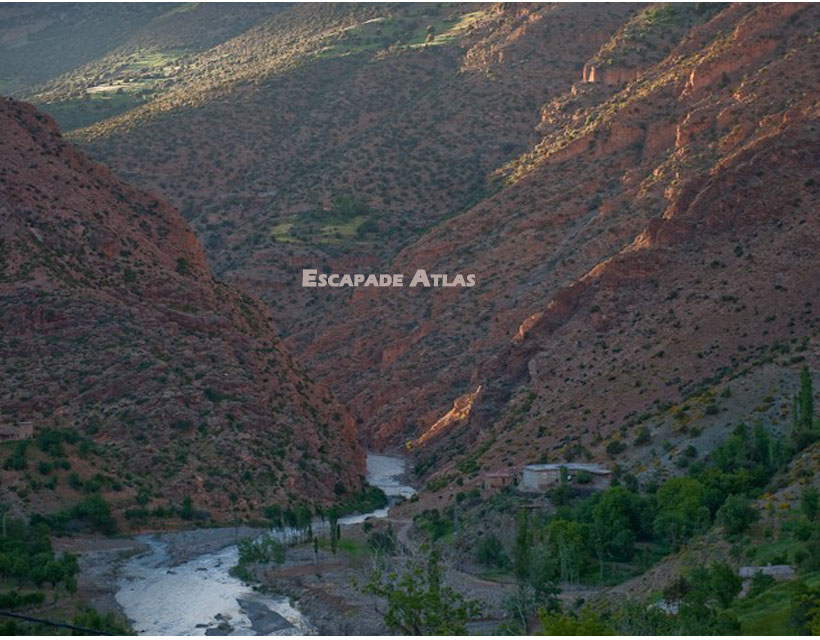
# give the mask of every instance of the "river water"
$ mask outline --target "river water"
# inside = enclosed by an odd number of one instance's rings
[[[234,543],[217,550],[197,555],[180,564],[174,563],[168,547],[172,536],[181,535],[173,534],[138,536],[151,550],[129,560],[122,566],[116,599],[139,635],[303,635],[316,633],[310,621],[283,596],[257,593],[240,580],[230,575],[229,570],[238,563],[238,550]],[[369,483],[381,488],[394,503],[397,498],[412,496],[416,490],[401,483],[406,461],[395,457],[367,454],[367,478]],[[386,518],[390,506],[369,513],[347,516],[338,521],[343,525],[357,524],[370,517]],[[195,536],[197,531],[188,531],[182,535]],[[320,531],[323,523],[317,523],[315,528]]]

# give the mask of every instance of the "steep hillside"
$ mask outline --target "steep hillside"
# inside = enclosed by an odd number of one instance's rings
[[[262,294],[276,309],[283,332],[300,334],[293,341],[299,348],[326,330],[326,318],[347,304],[344,292],[332,300],[306,297],[298,286],[300,266],[368,269],[388,259],[441,220],[457,214],[493,190],[489,174],[537,141],[538,107],[552,95],[567,92],[578,73],[576,60],[591,56],[636,8],[630,5],[608,5],[593,11],[574,5],[445,5],[427,5],[392,6],[302,5],[282,12],[267,23],[201,56],[176,86],[144,107],[71,134],[125,178],[156,189],[180,207],[200,235],[217,272]],[[574,36],[576,28],[588,35],[581,40]]]
[[[59,122],[63,130],[88,125],[139,106],[175,84],[192,57],[230,39],[275,14],[287,5],[258,3],[235,4],[217,3],[140,3],[91,5],[80,3],[26,5],[8,3],[0,7],[0,89],[7,95],[27,99],[44,106]]]
[[[290,6],[234,38],[191,57],[149,103],[71,134],[127,179],[163,193],[191,220],[220,276],[251,288],[274,306],[286,341],[356,414],[363,437],[382,447],[412,441],[424,468],[456,464],[467,450],[473,472],[542,457],[617,455],[624,466],[647,456],[612,441],[632,442],[632,431],[645,427],[669,448],[656,458],[665,466],[692,423],[707,445],[726,423],[751,415],[743,388],[771,388],[770,418],[793,389],[793,368],[817,352],[812,299],[812,257],[805,248],[816,240],[814,139],[817,116],[817,7],[797,4],[510,5]],[[339,271],[476,273],[478,285],[471,290],[303,290],[298,273],[303,266]],[[712,402],[730,379],[742,373],[732,401]]]
[[[539,342],[527,356],[507,352],[509,342],[539,319],[549,301],[566,285],[573,293],[597,280],[591,276],[617,267],[606,262],[630,247],[641,247],[668,213],[684,207],[711,180],[730,177],[739,221],[719,234],[703,226],[680,236],[674,248],[699,257],[704,247],[749,257],[748,244],[759,242],[761,216],[746,209],[759,210],[762,197],[780,198],[765,212],[784,229],[806,218],[798,233],[813,234],[811,199],[816,167],[799,163],[794,176],[760,166],[760,176],[734,168],[747,155],[775,143],[785,150],[813,127],[818,91],[815,81],[817,13],[815,7],[739,5],[699,17],[695,6],[679,17],[688,25],[699,18],[699,27],[677,31],[679,41],[667,56],[647,55],[640,73],[631,83],[580,82],[542,107],[540,127],[544,140],[498,175],[506,187],[468,211],[436,227],[397,256],[388,269],[407,273],[421,266],[440,273],[477,273],[478,286],[471,290],[361,290],[352,296],[344,314],[324,322],[323,332],[305,351],[323,380],[347,393],[376,442],[395,442],[420,435],[447,413],[454,401],[485,385],[478,398],[489,396],[493,367],[506,368],[513,357],[520,367],[511,387],[527,383],[527,361],[544,347]],[[664,381],[680,378],[663,399],[676,404],[687,390],[677,387],[713,375],[715,369],[732,366],[730,339],[721,332],[722,354],[704,359],[697,344],[681,337],[673,319],[653,342],[680,341],[680,360],[656,358],[660,367],[685,370],[690,362],[700,373],[690,378],[670,370]],[[641,321],[657,311],[659,300],[647,299],[575,318],[587,342],[593,326],[603,344],[620,341],[621,322],[635,320],[637,331],[651,330]],[[725,274],[711,267],[694,278],[722,288],[726,306],[746,296],[751,266],[742,260],[736,270]],[[678,265],[652,273],[636,268],[636,282],[647,287],[668,273],[670,288],[657,296],[678,296],[692,318],[707,312],[706,299],[688,296],[682,283],[672,285]],[[791,329],[766,320],[768,299],[761,289],[756,303],[760,317],[738,319],[739,327],[752,321],[761,327],[749,350],[792,336]],[[565,420],[540,407],[530,419],[548,433],[555,424],[581,429],[596,427],[601,418],[594,409],[583,427],[579,419]],[[760,264],[759,275],[780,273],[778,285],[793,291],[805,271],[790,262]],[[620,428],[625,414],[657,399],[639,391],[622,398],[635,406],[600,422],[603,435]],[[559,377],[551,394],[563,402],[569,391],[585,396],[591,389],[580,379]],[[558,364],[571,358],[580,366],[574,343],[565,342],[553,354]],[[791,252],[802,246],[782,230],[773,236]],[[625,255],[653,261],[660,252],[626,251]],[[798,341],[810,334],[810,324],[793,328]],[[576,79],[581,81],[587,60],[577,59]],[[341,355],[347,364],[342,372],[328,354]],[[720,215],[695,208],[697,214],[719,219]],[[625,347],[612,365],[621,368]],[[788,303],[802,305],[811,295]],[[797,208],[784,205],[799,197]]]
[[[35,424],[35,443],[7,444],[2,474],[3,498],[28,512],[53,511],[99,491],[116,509],[178,506],[190,497],[185,516],[191,517],[191,506],[220,518],[250,516],[271,503],[331,503],[343,493],[360,489],[364,461],[349,415],[291,359],[278,337],[263,302],[216,281],[192,232],[176,211],[150,193],[129,186],[64,142],[51,119],[26,104],[4,99],[0,108],[0,344],[3,383],[0,389],[0,422],[31,421]]]
[[[481,310],[434,300],[418,309],[416,317],[429,316],[393,367],[402,368],[409,390],[391,408],[360,395],[377,417],[369,422],[386,437],[401,428],[420,400],[460,384],[472,407],[439,423],[449,406],[419,420],[421,433],[431,425],[462,440],[451,452],[470,452],[470,469],[502,467],[536,458],[609,458],[638,472],[669,465],[683,442],[707,449],[727,423],[742,419],[787,423],[798,363],[818,364],[818,323],[815,309],[818,229],[818,88],[816,78],[818,13],[813,5],[733,6],[689,33],[665,59],[640,71],[636,80],[620,86],[580,85],[568,97],[543,109],[543,142],[503,172],[508,185],[501,193],[451,222],[400,256],[400,266],[426,260],[437,270],[488,273],[474,292],[496,307],[484,317],[486,331],[469,333]],[[752,390],[766,389],[770,399],[763,407],[718,397],[726,388],[753,399]],[[441,345],[461,338],[463,356],[440,357]],[[424,379],[411,362],[438,373],[419,388],[407,380]],[[449,459],[426,439],[423,454]],[[396,379],[383,365],[379,376]],[[464,367],[478,353],[480,365]],[[452,327],[449,341],[441,333]]]
[[[171,5],[151,4],[109,5],[102,7],[79,4],[49,4],[34,6],[21,3],[6,3],[0,9],[0,89],[7,94],[29,90],[62,74],[75,69],[125,43],[131,35],[168,10]]]

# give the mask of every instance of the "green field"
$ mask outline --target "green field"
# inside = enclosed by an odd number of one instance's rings
[[[142,104],[144,100],[133,93],[123,91],[123,93],[110,92],[101,92],[90,94],[88,98],[83,98],[35,105],[40,109],[55,118],[63,131],[68,131],[89,125],[123,113]]]
[[[269,233],[276,242],[293,243],[303,242],[317,244],[338,244],[355,238],[360,226],[369,219],[367,215],[358,215],[347,219],[343,219],[334,217],[318,218],[311,214],[304,214],[300,216],[292,216],[270,227]]]
[[[792,583],[788,582],[781,582],[753,598],[743,598],[736,603],[732,609],[737,615],[741,623],[741,630],[743,635],[793,635],[793,630],[790,626],[791,593]],[[802,580],[810,586],[820,585],[820,573],[812,573],[802,576]]]

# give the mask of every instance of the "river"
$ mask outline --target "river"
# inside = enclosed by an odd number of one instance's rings
[[[130,559],[121,568],[116,599],[131,622],[136,632],[141,635],[303,635],[315,633],[315,629],[308,619],[283,596],[259,593],[228,572],[238,562],[238,550],[230,538],[230,529],[214,530],[207,529],[137,537],[151,550]],[[406,462],[401,458],[372,454],[367,455],[367,481],[385,491],[393,504],[398,499],[411,497],[416,490],[402,483]],[[225,542],[221,548],[194,555],[181,562],[176,562],[172,548],[198,536],[209,536],[220,535]],[[343,526],[361,523],[368,517],[384,518],[389,512],[389,506],[369,513],[342,517],[339,521]]]

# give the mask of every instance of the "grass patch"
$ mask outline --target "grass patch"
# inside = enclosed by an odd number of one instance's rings
[[[741,599],[731,608],[737,615],[741,623],[741,634],[746,635],[792,635],[793,631],[789,623],[791,603],[791,585],[794,583],[784,582],[776,585],[755,597]],[[820,586],[820,573],[811,573],[802,577],[803,581],[810,586]]]
[[[344,222],[322,226],[321,230],[315,235],[316,241],[322,243],[336,243],[352,237],[356,234],[359,227],[367,218],[367,216],[356,216]]]
[[[771,543],[762,543],[756,546],[756,552],[754,556],[755,564],[761,565],[772,564],[788,564],[792,562],[793,555],[794,551],[803,546],[801,542],[793,538],[785,538]]]
[[[407,44],[411,47],[443,45],[462,36],[470,26],[487,16],[489,12],[486,10],[479,10],[429,24],[432,28],[432,37],[428,42],[428,34],[427,25],[420,27],[411,38]]]
[[[488,15],[488,10],[480,10],[458,15],[442,16],[440,10],[434,15],[424,13],[416,16],[405,15],[400,18],[386,18],[382,17],[369,20],[346,30],[337,42],[321,50],[317,57],[336,57],[380,50],[396,45],[411,48],[442,45],[457,39],[465,34],[471,25]]]
[[[291,236],[291,231],[296,223],[295,221],[289,221],[280,223],[271,227],[270,232],[271,237],[277,242],[299,242],[300,240],[292,235]]]
[[[363,557],[369,555],[371,550],[367,542],[363,540],[342,538],[338,542],[338,549],[353,557]]]
[[[123,91],[123,93],[109,92],[100,92],[89,94],[88,98],[73,99],[51,103],[35,104],[38,108],[52,116],[58,123],[63,131],[83,127],[116,116],[143,104],[143,99],[130,92]]]
[[[348,216],[335,215],[331,212],[314,211],[306,212],[283,219],[269,229],[270,236],[277,242],[290,243],[300,243],[324,245],[342,244],[359,239],[364,232],[359,229],[371,220],[371,216],[367,213],[360,213],[356,215]]]
[[[133,72],[148,68],[154,68],[163,67],[172,63],[187,52],[181,49],[175,49],[166,51],[153,51],[141,53],[139,57],[122,67],[122,71],[129,71]]]

